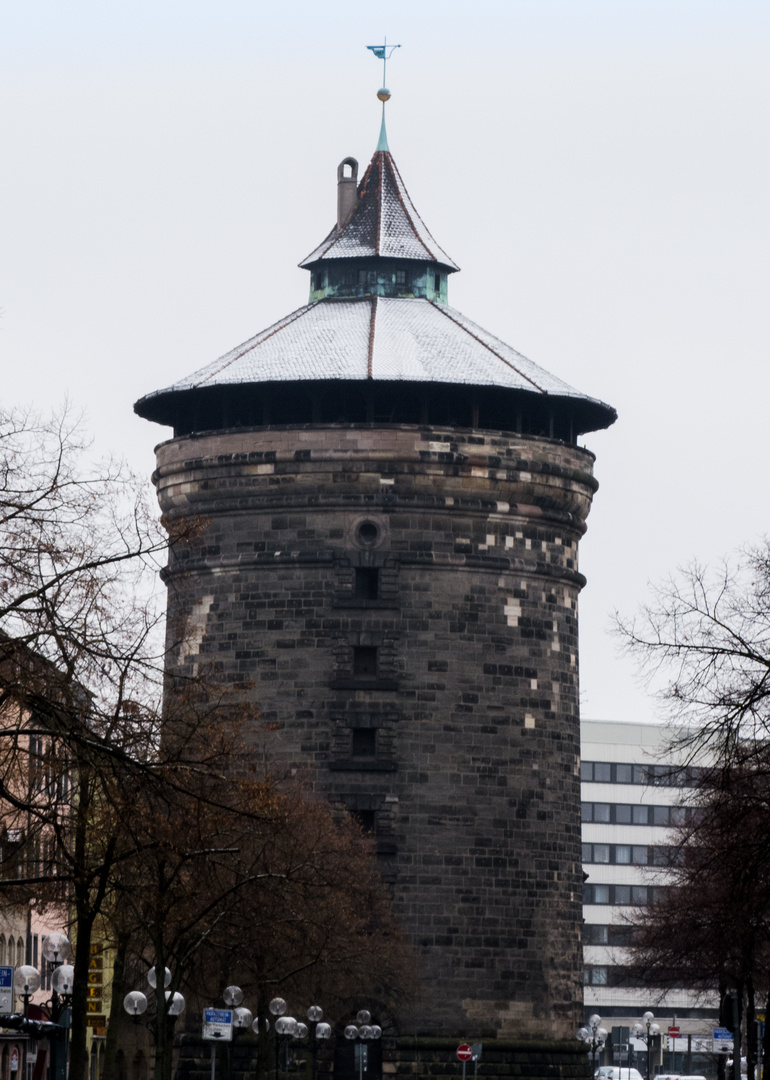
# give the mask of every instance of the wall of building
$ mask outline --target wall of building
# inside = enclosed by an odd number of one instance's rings
[[[669,876],[665,864],[687,805],[693,801],[692,768],[682,773],[678,767],[683,758],[667,750],[672,729],[655,724],[637,724],[583,720],[581,727],[583,868],[588,877],[584,887],[584,1000],[586,1016],[599,1012],[605,1027],[632,1026],[650,1009],[664,1031],[676,1022],[684,1034],[709,1036],[718,1011],[716,995],[697,994],[686,987],[664,989],[630,985],[624,969],[633,961],[624,945],[628,942],[634,912],[655,898],[655,890],[666,886]]]
[[[244,430],[177,439],[159,446],[156,482],[165,519],[198,523],[193,539],[176,553],[169,569],[169,644],[177,673],[220,678],[261,710],[261,722],[278,729],[271,752],[286,766],[312,767],[317,789],[346,807],[374,831],[398,914],[420,953],[423,999],[401,1021],[407,1033],[459,1033],[472,1023],[478,1032],[562,1036],[577,1023],[580,1006],[580,914],[577,599],[583,580],[577,568],[577,547],[594,492],[591,453],[547,439],[411,425],[311,426]],[[359,596],[360,570],[377,574],[376,597]]]

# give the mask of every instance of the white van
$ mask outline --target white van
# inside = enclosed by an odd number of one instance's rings
[[[641,1074],[637,1069],[625,1067],[613,1066],[602,1066],[595,1071],[594,1076],[594,1080],[642,1080]]]

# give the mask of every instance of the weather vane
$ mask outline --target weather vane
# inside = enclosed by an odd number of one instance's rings
[[[386,70],[387,62],[394,50],[402,46],[399,45],[388,45],[385,37],[383,45],[370,45],[366,48],[372,51],[375,57],[382,60],[383,64],[383,83],[382,87],[377,94],[378,99],[385,103],[391,96],[386,84]]]
[[[380,138],[377,149],[387,151],[388,147],[385,123],[385,103],[390,99],[391,95],[386,83],[386,70],[387,62],[392,54],[401,45],[388,45],[385,37],[383,45],[370,45],[365,47],[373,53],[375,57],[383,61],[383,83],[381,88],[377,93],[377,97],[382,103],[382,120]]]

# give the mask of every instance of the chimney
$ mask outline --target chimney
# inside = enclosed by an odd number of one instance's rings
[[[337,208],[337,226],[338,230],[342,229],[351,217],[356,204],[358,168],[358,161],[351,157],[347,157],[339,164],[337,172],[338,185]]]

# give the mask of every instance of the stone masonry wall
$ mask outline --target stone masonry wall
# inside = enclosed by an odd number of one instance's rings
[[[174,439],[158,447],[156,481],[164,515],[198,522],[195,537],[169,565],[169,645],[180,673],[212,671],[258,705],[264,721],[277,726],[276,753],[284,763],[311,766],[316,787],[375,829],[382,872],[391,885],[397,912],[420,954],[423,998],[399,1023],[403,1035],[461,1035],[470,1025],[481,1036],[571,1038],[581,1013],[581,905],[577,597],[584,582],[578,571],[578,545],[595,488],[590,452],[546,439],[412,426],[339,426],[242,430]]]

